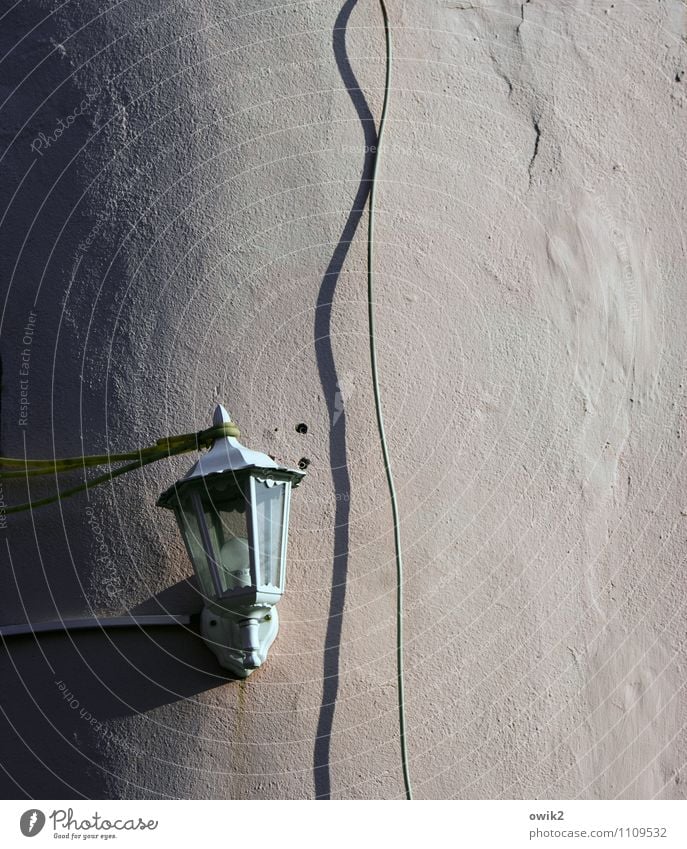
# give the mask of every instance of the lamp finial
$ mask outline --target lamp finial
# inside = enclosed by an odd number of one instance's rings
[[[218,404],[215,409],[213,416],[213,426],[218,426],[224,423],[229,423],[232,421],[230,416],[224,405]]]

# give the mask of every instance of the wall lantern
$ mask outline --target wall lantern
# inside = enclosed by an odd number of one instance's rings
[[[291,488],[301,483],[304,472],[279,465],[267,455],[244,447],[233,437],[227,436],[215,440],[210,449],[181,479],[160,496],[157,505],[174,511],[205,601],[201,617],[201,635],[222,666],[243,679],[263,663],[278,631],[277,604],[284,592]],[[232,421],[222,405],[215,408],[213,426]]]

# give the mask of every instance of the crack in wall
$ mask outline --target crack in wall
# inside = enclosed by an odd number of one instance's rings
[[[535,132],[535,137],[533,153],[528,166],[528,179],[530,188],[532,184],[534,164],[539,152],[541,137],[542,134],[539,121],[536,117],[532,116],[533,127]]]
[[[521,27],[525,22],[525,11],[524,13],[525,6],[529,4],[532,0],[524,0],[520,5],[520,9],[521,19],[516,29],[516,35],[519,36]]]
[[[509,98],[513,95],[514,87],[512,81],[509,76],[505,73],[493,51],[489,51],[489,57],[492,63],[497,76],[505,82],[508,88],[508,96]]]

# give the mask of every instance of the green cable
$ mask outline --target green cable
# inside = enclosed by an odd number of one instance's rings
[[[367,251],[368,309],[370,350],[373,390],[377,421],[392,510],[397,574],[397,684],[401,756],[406,799],[413,800],[409,772],[406,733],[403,661],[403,564],[400,531],[400,522],[396,491],[393,478],[383,418],[378,375],[373,297],[374,288],[373,267],[375,206],[377,174],[382,148],[382,140],[386,119],[389,98],[392,54],[390,29],[387,11],[384,0],[380,0],[385,29],[386,65],[383,103],[377,139],[376,153],[372,169],[369,208]]]
[[[109,471],[82,484],[60,491],[56,495],[4,508],[6,514],[21,512],[56,502],[89,488],[98,486],[121,475],[162,459],[207,447],[216,439],[224,437],[238,437],[241,433],[235,424],[228,422],[194,433],[184,434],[158,439],[155,445],[125,453],[104,455],[86,455],[75,457],[51,460],[10,458],[0,457],[0,480],[3,479],[65,473],[81,468],[102,465],[110,465],[115,462],[132,461],[126,465]]]
[[[86,489],[100,485],[120,475],[137,469],[156,460],[168,455],[159,455],[161,456],[139,461],[109,472],[77,486],[60,491],[56,495],[5,508],[4,512],[8,514],[21,512],[50,504],[61,500]]]

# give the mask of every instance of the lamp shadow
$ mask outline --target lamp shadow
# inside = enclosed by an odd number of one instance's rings
[[[35,798],[112,798],[108,749],[111,740],[126,744],[126,734],[113,730],[121,719],[147,714],[156,709],[191,699],[237,679],[221,668],[198,634],[197,623],[187,625],[153,626],[49,632],[5,638],[0,642],[0,671],[5,691],[11,695],[0,703],[0,732],[4,740],[0,771],[0,798],[30,797]],[[184,580],[130,611],[135,614],[187,613],[199,608],[199,596],[192,580]]]
[[[332,46],[339,72],[358,114],[364,132],[365,151],[360,182],[343,230],[323,277],[317,300],[314,325],[314,343],[319,376],[330,420],[329,449],[333,487],[337,495],[336,500],[332,582],[323,663],[323,691],[319,713],[313,761],[315,792],[316,799],[331,799],[330,751],[332,729],[339,687],[340,647],[347,583],[349,548],[350,478],[346,455],[347,422],[345,404],[338,378],[330,336],[333,299],[341,272],[352,241],[361,220],[371,187],[371,178],[377,134],[374,119],[350,63],[346,48],[346,29],[357,0],[346,0],[337,17],[333,31]]]

